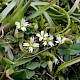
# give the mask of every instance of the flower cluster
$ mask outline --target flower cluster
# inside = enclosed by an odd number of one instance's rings
[[[46,33],[48,32],[42,31],[41,32],[36,34],[36,35],[39,39],[39,41],[42,41],[42,45],[45,46],[52,46],[50,47],[54,46],[54,42],[61,44],[66,43],[64,42],[68,39],[66,37],[58,36],[56,36],[56,39],[58,40],[54,41],[54,39],[53,35]],[[29,41],[27,43],[23,43],[23,46],[28,48],[30,50],[28,51],[32,53],[35,47],[39,47],[40,44],[35,42],[37,41],[34,40],[34,37],[31,37]],[[17,29],[19,29],[23,31],[26,31],[26,27],[30,25],[30,23],[29,25],[27,21],[26,23],[26,21],[23,17],[21,21],[22,22],[15,22],[16,28]]]
[[[44,31],[41,31],[40,35],[38,32],[36,35],[38,38],[39,36],[39,41],[43,41],[43,45],[45,46],[48,45],[52,47],[53,45],[54,47],[53,40],[53,36],[52,35],[48,35],[48,33],[44,33]],[[39,47],[39,43],[36,43],[36,40],[35,42],[34,37],[31,37],[29,41],[27,42],[29,43],[23,43],[23,46],[25,46],[30,50],[28,51],[32,53],[34,48],[37,47]]]

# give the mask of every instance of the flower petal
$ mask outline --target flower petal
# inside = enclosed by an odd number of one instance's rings
[[[43,44],[45,47],[47,44],[46,40]]]
[[[40,36],[39,41],[42,41],[43,39],[43,37],[41,37]]]
[[[26,28],[25,27],[21,27],[22,32],[23,31],[26,31]]]
[[[20,26],[16,26],[16,29],[20,29]]]
[[[49,38],[49,40],[53,40],[53,36],[51,35]]]
[[[66,39],[67,38],[63,38],[62,41],[62,43],[64,43]]]
[[[33,47],[29,47],[29,52],[33,53],[31,52],[33,52]]]
[[[54,41],[57,43],[59,43],[59,41]]]
[[[49,41],[48,43],[51,47],[54,46],[53,42]]]
[[[23,26],[28,26],[31,25],[27,23],[29,22],[25,22],[24,21]]]
[[[23,46],[29,46],[29,43],[23,43]]]
[[[59,36],[58,35],[57,39],[60,43],[61,41],[61,37]]]
[[[44,31],[41,31],[41,36],[45,35],[44,34]]]
[[[39,43],[35,43],[34,42],[33,47],[39,47]]]
[[[22,24],[24,24],[26,22],[24,18],[22,18],[21,23]]]
[[[41,37],[41,36],[38,32],[36,35],[37,37]]]
[[[15,22],[15,25],[20,26],[20,23],[19,22]]]
[[[35,42],[34,41],[34,37],[31,37],[30,40],[31,43]]]
[[[48,37],[48,33],[46,33],[45,32],[44,37]]]

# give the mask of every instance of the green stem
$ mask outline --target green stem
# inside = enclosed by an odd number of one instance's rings
[[[22,56],[18,58],[15,62],[20,60],[21,59],[26,55],[28,51],[26,52],[22,55]]]
[[[80,24],[80,20],[72,16],[69,17],[71,18],[77,22],[79,22]]]
[[[64,32],[68,29],[70,28],[70,18],[67,12],[62,8],[56,5],[54,5],[52,6],[58,9],[64,13],[67,19],[68,23],[67,27],[63,30],[61,32],[55,33],[58,34],[60,33],[60,34]]]

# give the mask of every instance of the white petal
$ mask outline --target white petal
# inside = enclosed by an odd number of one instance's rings
[[[53,36],[51,35],[49,38],[49,40],[53,40]]]
[[[57,43],[59,43],[59,41],[54,41]]]
[[[47,33],[43,35],[45,36],[43,37],[48,37],[48,33]]]
[[[23,22],[23,26],[28,26],[31,25],[27,23],[29,22],[25,22],[24,24]]]
[[[16,26],[17,29],[20,29],[20,26]]]
[[[34,42],[33,47],[39,47],[39,43],[35,43]]]
[[[61,36],[57,37],[57,39],[60,43],[61,41],[61,37],[59,37]]]
[[[29,46],[29,43],[23,43],[23,46]]]
[[[33,47],[29,47],[29,52],[33,53],[31,52],[33,52]]]
[[[63,38],[62,41],[62,43],[64,43],[66,39],[67,38]]]
[[[49,41],[48,43],[51,47],[54,46],[53,42]]]
[[[43,44],[45,47],[47,44],[46,40]]]
[[[20,26],[20,23],[19,22],[15,22],[15,25]]]
[[[21,23],[22,24],[24,24],[26,22],[24,18],[22,18]]]
[[[44,34],[44,31],[41,31],[41,36],[45,35]]]
[[[26,31],[26,28],[25,27],[21,27],[22,32],[23,31]]]
[[[41,37],[40,36],[39,41],[42,41],[43,39],[43,37]]]
[[[35,35],[38,37],[42,37],[41,36],[39,33]]]
[[[31,37],[30,40],[31,43],[35,42],[34,41],[34,37]]]

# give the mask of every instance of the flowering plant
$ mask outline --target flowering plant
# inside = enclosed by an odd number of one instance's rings
[[[79,73],[80,75],[80,67],[79,69],[80,63],[80,54],[80,19],[79,21],[80,15],[80,4],[80,0],[70,0],[0,0],[0,80],[45,80],[77,80],[80,78]]]

